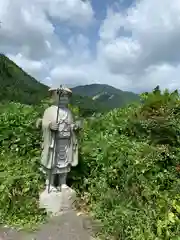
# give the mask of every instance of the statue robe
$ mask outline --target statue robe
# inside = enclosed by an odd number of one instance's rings
[[[58,122],[60,122],[56,137],[55,152],[53,146],[54,146],[55,132],[52,131],[49,126],[51,122],[56,122],[57,114],[57,106],[53,105],[45,110],[42,121],[43,139],[42,151],[41,160],[41,164],[45,171],[52,170],[52,174],[56,174],[65,173],[70,171],[71,166],[76,166],[78,163],[78,146],[77,139],[75,133],[73,129],[73,117],[71,111],[67,108],[60,108],[59,111]],[[54,155],[53,153],[54,150]]]

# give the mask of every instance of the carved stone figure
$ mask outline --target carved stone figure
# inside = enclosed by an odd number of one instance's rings
[[[42,120],[37,120],[37,128],[42,123],[43,139],[41,161],[42,168],[47,177],[46,186],[49,191],[47,192],[57,191],[61,190],[61,186],[66,185],[66,180],[68,172],[70,172],[71,168],[78,164],[78,144],[76,134],[76,132],[80,127],[79,123],[74,121],[72,113],[68,108],[69,99],[72,94],[71,90],[67,88],[53,89],[52,88],[49,90],[52,96],[53,105],[47,108],[44,113]],[[58,186],[55,185],[55,176],[58,180]]]

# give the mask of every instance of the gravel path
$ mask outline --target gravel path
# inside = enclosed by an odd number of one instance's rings
[[[87,240],[94,239],[91,237],[92,231],[92,227],[90,222],[91,221],[86,218],[86,219],[82,216],[77,216],[76,212],[74,211],[69,211],[63,215],[55,217],[54,217],[47,223],[41,226],[39,230],[35,232],[30,233],[6,228],[0,228],[0,240]]]

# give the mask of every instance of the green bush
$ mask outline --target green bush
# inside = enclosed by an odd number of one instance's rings
[[[35,129],[35,122],[39,116],[40,108],[38,108],[38,111],[31,106],[22,105],[17,103],[8,103],[0,106],[0,180],[0,223],[3,224],[16,225],[22,227],[31,227],[37,223],[41,222],[45,216],[44,212],[39,210],[38,207],[39,192],[43,186],[44,180],[42,175],[39,170],[40,147],[41,137],[38,130]]]
[[[180,167],[178,167],[180,156],[179,149],[180,143],[179,139],[180,133],[180,104],[179,97],[177,92],[170,93],[166,91],[162,94],[159,89],[155,89],[153,93],[149,94],[143,94],[141,105],[133,105],[123,109],[114,110],[93,122],[87,124],[81,142],[81,156],[85,170],[84,172],[82,192],[87,192],[89,206],[95,217],[101,220],[104,226],[103,233],[106,237],[110,236],[116,239],[125,239],[140,240],[145,239],[149,240],[160,239],[164,240],[169,239],[177,239],[180,235],[180,199],[179,188],[180,190],[179,171]]]
[[[107,238],[137,240],[171,240],[180,238],[180,183],[179,179],[180,173],[179,161],[180,157],[180,100],[177,92],[170,93],[166,91],[162,94],[157,87],[152,93],[142,95],[141,104],[135,104],[123,109],[117,109],[90,121],[85,121],[83,133],[80,134],[79,148],[80,152],[80,161],[78,166],[71,171],[70,178],[74,186],[85,198],[94,216],[102,221],[104,227],[101,233]],[[0,106],[0,145],[1,149],[0,158],[0,215],[1,223],[23,226],[31,225],[42,221],[45,217],[44,212],[38,209],[39,192],[43,186],[44,180],[39,170],[39,166],[41,134],[35,127],[35,121],[49,103],[45,101],[41,106],[33,107],[12,103]],[[74,113],[78,113],[78,109],[74,109]]]

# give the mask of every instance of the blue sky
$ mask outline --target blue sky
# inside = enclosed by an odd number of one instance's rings
[[[136,1],[128,0],[121,1],[105,0],[94,0],[90,1],[72,0],[20,0],[16,1],[8,0],[0,0],[0,18],[2,25],[0,32],[0,52],[4,53],[26,71],[40,81],[50,86],[55,86],[61,83],[70,86],[80,85],[94,83],[99,83],[108,84],[124,90],[128,90],[136,92],[148,91],[160,84],[162,89],[167,88],[172,90],[180,87],[180,83],[179,79],[180,73],[180,0],[140,0]]]
[[[91,1],[92,5],[92,6],[96,13],[96,19],[102,20],[103,19],[106,17],[106,12],[108,7],[110,7],[114,8],[115,11],[118,11],[120,8],[121,12],[122,10],[127,8],[129,7],[133,4],[133,0],[124,0],[120,1],[114,0],[93,0]]]
[[[70,35],[75,34],[82,33],[90,39],[90,47],[94,54],[95,52],[96,54],[96,43],[99,39],[99,29],[103,21],[106,17],[108,8],[112,8],[116,12],[123,12],[133,4],[134,4],[134,0],[123,0],[119,1],[115,0],[91,0],[91,5],[94,11],[95,18],[93,24],[89,26],[90,27],[84,29],[80,29],[76,27],[70,27],[70,31],[67,31],[67,27],[64,23],[60,24],[59,22],[53,21],[56,27],[57,34],[61,37],[59,38],[64,40],[62,41],[66,41],[70,36]],[[63,30],[63,35],[62,33]]]

